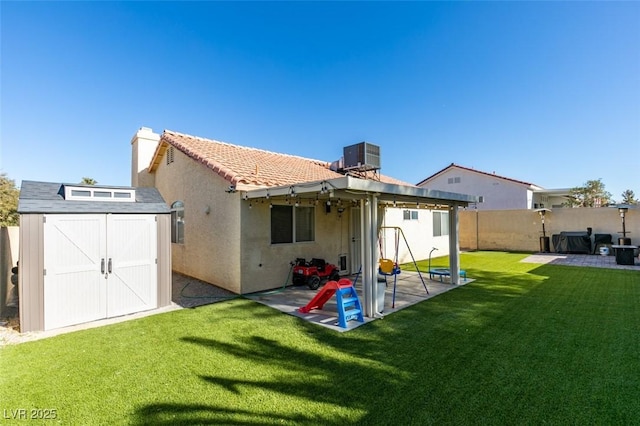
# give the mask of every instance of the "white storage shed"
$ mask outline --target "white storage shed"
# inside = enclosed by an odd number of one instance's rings
[[[18,210],[20,217],[19,248],[19,305],[21,332],[47,330],[159,308],[171,304],[171,273],[170,210],[156,188],[113,187],[29,181],[22,181]]]

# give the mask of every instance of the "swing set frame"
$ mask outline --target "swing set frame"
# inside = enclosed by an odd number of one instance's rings
[[[398,263],[400,236],[402,236],[411,258],[425,290],[428,295],[429,292],[424,279],[418,267],[417,263],[402,229],[401,227],[393,226],[382,226],[379,230],[378,238],[380,250],[379,268],[378,270],[379,274],[385,276],[385,282],[387,276],[394,275],[394,280],[392,308],[395,308],[395,301],[397,282],[397,275],[400,274],[401,270]],[[388,259],[384,257],[382,246],[382,235],[383,231],[388,229],[394,230],[394,234],[395,250],[394,259]]]

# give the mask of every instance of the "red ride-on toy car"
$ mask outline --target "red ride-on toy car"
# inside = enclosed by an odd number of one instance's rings
[[[322,282],[329,281],[338,281],[340,277],[338,269],[335,265],[326,263],[324,259],[318,259],[314,258],[309,262],[299,257],[295,262],[293,269],[293,278],[292,278],[294,285],[307,285],[310,289],[315,290],[319,288]]]

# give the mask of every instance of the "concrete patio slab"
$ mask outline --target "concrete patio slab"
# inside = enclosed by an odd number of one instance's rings
[[[597,254],[593,255],[589,254],[570,254],[548,253],[536,253],[520,261],[526,263],[548,264],[605,268],[627,270],[636,270],[640,271],[640,259],[635,258],[635,265],[620,265],[616,264],[616,259],[614,255],[604,256]]]
[[[384,307],[383,312],[374,318],[365,318],[364,323],[352,320],[347,323],[347,328],[343,328],[338,325],[338,316],[335,296],[326,302],[322,310],[313,310],[308,313],[303,313],[298,310],[307,304],[316,294],[320,290],[311,290],[305,286],[289,287],[281,291],[246,296],[258,302],[283,312],[327,328],[342,332],[354,329],[361,325],[390,314],[471,282],[473,279],[461,279],[461,284],[457,285],[451,284],[446,279],[441,282],[439,277],[434,280],[429,280],[428,274],[422,274],[428,294],[417,272],[403,271],[397,277],[394,296],[394,279],[388,277],[385,290]],[[361,280],[357,280],[355,287],[361,302],[363,302],[362,285]],[[346,277],[353,281],[355,277]],[[386,285],[383,281],[380,285]]]

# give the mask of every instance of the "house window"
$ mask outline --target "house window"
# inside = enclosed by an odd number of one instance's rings
[[[175,201],[171,206],[171,242],[173,243],[184,244],[184,203],[181,201]]]
[[[96,187],[89,187],[85,186],[81,187],[76,186],[64,185],[64,196],[66,200],[95,201],[135,202],[135,189]]]
[[[296,242],[300,242],[315,241],[315,209],[312,207],[298,207],[294,209],[295,233],[294,237]]]
[[[89,190],[71,190],[71,196],[74,197],[91,197],[91,191]]]
[[[433,236],[435,237],[440,236],[444,236],[449,235],[449,212],[435,211],[433,213]]]
[[[448,178],[448,184],[460,183],[461,179],[460,177],[452,177]]]
[[[403,213],[403,219],[406,220],[418,220],[418,211],[416,210],[404,210]]]
[[[296,207],[285,205],[274,205],[271,209],[271,244],[277,244],[299,242],[315,241],[315,207]]]

